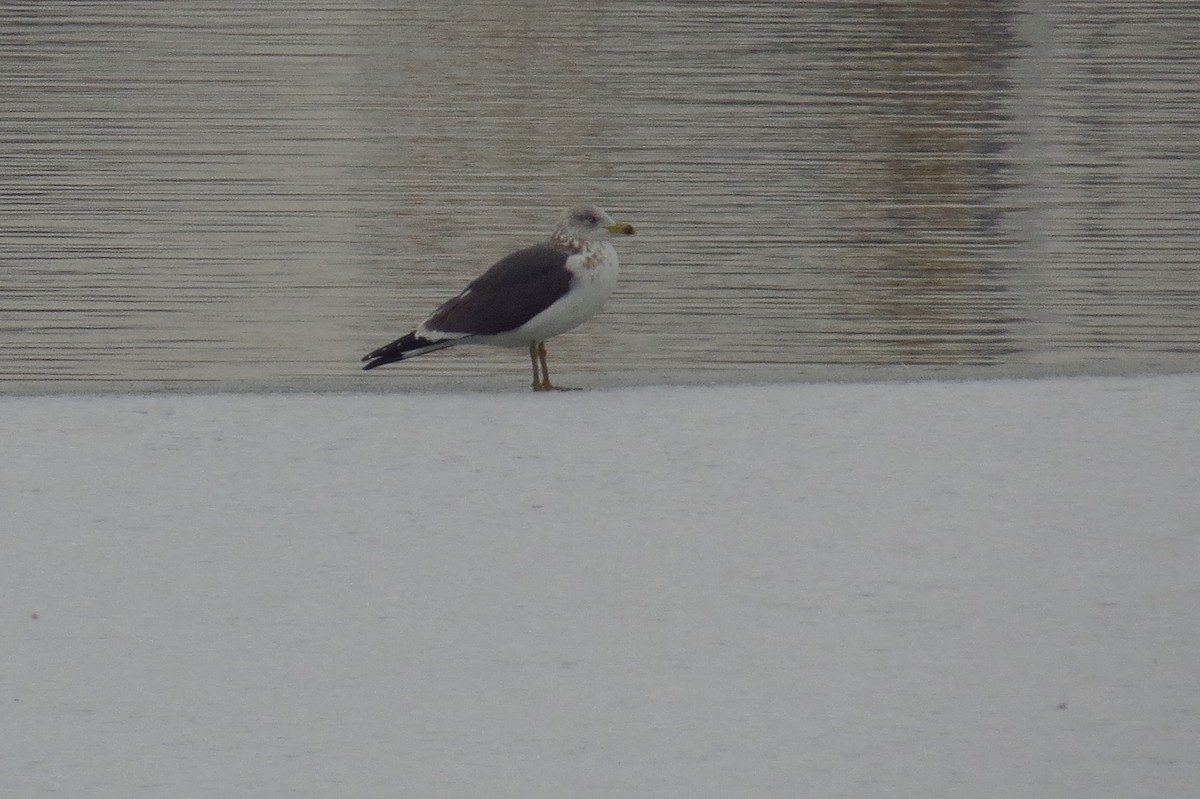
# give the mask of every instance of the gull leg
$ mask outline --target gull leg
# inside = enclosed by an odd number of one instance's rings
[[[542,377],[542,381],[540,386],[535,386],[535,390],[558,390],[562,391],[579,390],[574,388],[556,386],[551,383],[548,369],[546,348],[544,342],[537,342],[537,354],[540,361]]]
[[[537,342],[531,341],[529,347],[529,351],[532,367],[533,379],[531,387],[535,391],[544,390],[541,382],[539,373],[538,352]]]
[[[542,377],[542,381],[541,390],[553,390],[554,388],[550,380],[547,362],[546,350],[544,341],[537,344],[537,352],[541,367]]]

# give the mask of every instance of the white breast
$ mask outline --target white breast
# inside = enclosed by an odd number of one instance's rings
[[[515,331],[499,336],[490,337],[490,343],[509,343],[521,345],[550,338],[573,329],[599,312],[615,287],[619,272],[619,265],[616,252],[609,242],[598,242],[567,259],[566,266],[574,275],[569,292]]]

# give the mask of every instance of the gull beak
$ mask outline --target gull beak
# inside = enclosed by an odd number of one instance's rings
[[[631,225],[627,223],[615,223],[606,227],[609,232],[613,234],[630,235],[634,235],[636,232],[635,228]]]

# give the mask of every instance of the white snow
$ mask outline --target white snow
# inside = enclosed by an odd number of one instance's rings
[[[782,797],[1186,797],[1200,787],[1200,375],[991,381],[633,389],[549,395],[167,395],[0,398],[3,624],[0,628],[0,797],[488,797],[492,799]]]

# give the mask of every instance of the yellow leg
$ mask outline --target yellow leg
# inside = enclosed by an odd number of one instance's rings
[[[535,374],[535,380],[534,391],[556,390],[561,391],[579,390],[574,388],[556,386],[551,383],[548,369],[546,348],[544,342],[536,342],[536,348],[537,358],[540,362],[541,374],[541,382],[539,386],[536,379],[537,371],[537,364],[534,368]],[[534,350],[534,345],[531,344],[531,356]]]
[[[544,390],[543,389],[539,373],[538,352],[538,342],[531,341],[529,347],[533,376],[533,381],[531,386],[534,391]]]
[[[538,342],[537,347],[537,352],[541,367],[542,379],[542,383],[541,390],[553,390],[554,388],[550,380],[547,362],[547,356],[544,342]]]

